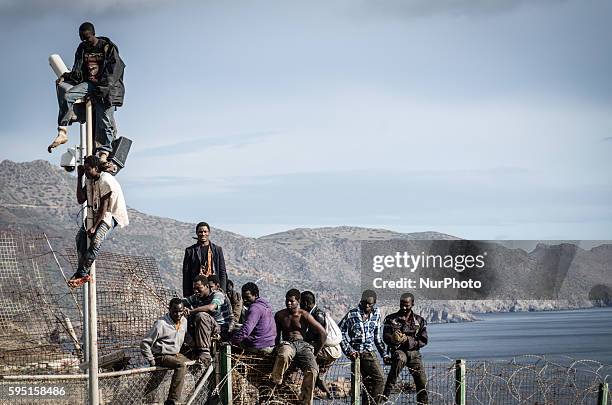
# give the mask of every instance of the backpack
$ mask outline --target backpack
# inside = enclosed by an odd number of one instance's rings
[[[325,312],[325,318],[327,338],[324,345],[325,347],[338,346],[342,340],[342,335],[340,330],[338,326],[334,320]]]

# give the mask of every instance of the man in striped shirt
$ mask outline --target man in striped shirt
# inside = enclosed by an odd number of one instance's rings
[[[231,302],[227,294],[224,293],[220,286],[220,278],[216,275],[211,275],[207,277],[210,290],[215,294],[223,294],[223,303],[220,305],[219,310],[222,320],[219,324],[221,329],[221,340],[225,342],[229,341],[231,333],[234,327],[234,317]]]
[[[339,324],[342,335],[341,347],[346,356],[353,360],[360,358],[360,370],[366,390],[364,404],[379,404],[383,399],[382,395],[383,391],[384,376],[380,361],[375,354],[377,350],[381,357],[385,359],[385,346],[383,342],[380,329],[381,325],[381,315],[380,310],[376,305],[376,292],[366,289],[362,294],[361,300],[358,307],[350,310]]]

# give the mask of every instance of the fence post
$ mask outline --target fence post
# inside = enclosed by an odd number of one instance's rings
[[[465,360],[456,360],[455,367],[455,405],[466,405],[466,377],[465,379],[466,367]]]
[[[351,390],[350,392],[352,400],[351,405],[360,405],[361,383],[360,364],[360,360],[357,356],[351,363]]]
[[[233,400],[232,395],[232,379],[231,372],[232,368],[231,355],[231,345],[226,344],[221,347],[220,360],[220,370],[221,374],[220,377],[222,382],[221,389],[221,400],[224,405],[232,405]]]
[[[608,387],[608,383],[601,383],[599,387],[598,401],[598,405],[607,405],[608,403],[608,393],[609,389]]]

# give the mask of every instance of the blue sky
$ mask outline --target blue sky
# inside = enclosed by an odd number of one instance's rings
[[[386,228],[404,232],[437,231],[474,239],[612,239],[612,29],[612,4],[608,1],[459,1],[393,0],[382,2],[353,0],[188,2],[107,0],[74,2],[0,0],[0,76],[4,95],[0,100],[0,158],[18,161],[45,159],[57,164],[60,153],[48,154],[46,148],[54,134],[57,114],[52,72],[47,63],[48,54],[59,53],[70,67],[78,41],[77,28],[82,21],[91,20],[99,33],[114,39],[126,64],[126,105],[116,113],[120,133],[135,140],[126,168],[120,176],[129,205],[145,212],[192,222],[206,220],[217,227],[253,237],[297,227],[350,225]],[[78,128],[72,127],[71,142],[77,142]]]

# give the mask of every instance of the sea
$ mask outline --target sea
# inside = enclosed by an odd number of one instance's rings
[[[577,310],[483,314],[478,315],[479,321],[462,323],[428,325],[429,344],[420,351],[426,361],[442,361],[450,359],[483,360],[508,360],[527,355],[543,356],[551,361],[568,362],[575,360],[592,360],[605,364],[612,365],[612,307]]]

